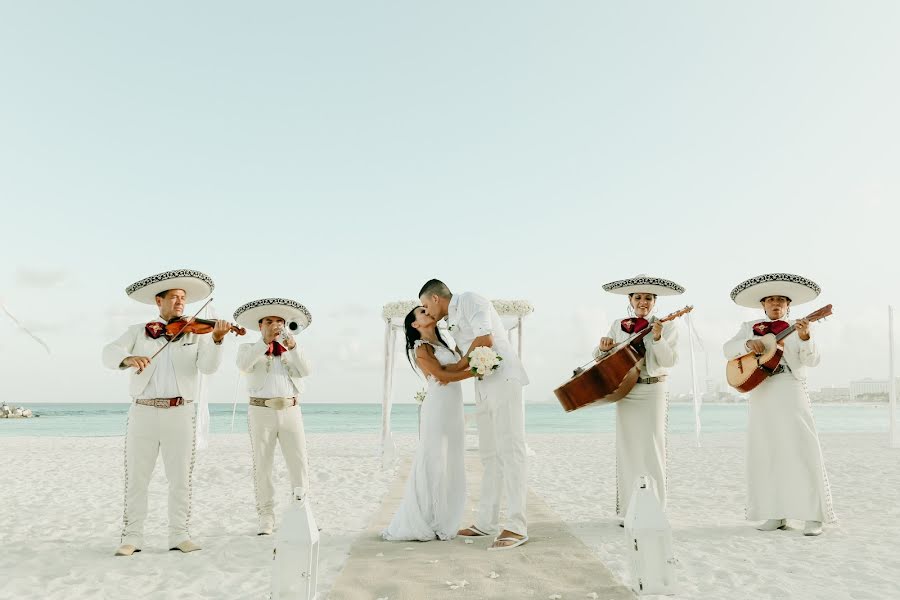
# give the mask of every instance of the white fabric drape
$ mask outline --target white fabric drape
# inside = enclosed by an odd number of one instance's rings
[[[689,312],[686,317],[689,336],[690,354],[690,362],[693,402],[695,421],[695,435],[697,448],[701,446],[701,431],[702,427],[701,420],[702,393],[698,378],[695,357],[695,340],[701,352],[705,352],[702,341],[697,333],[692,320],[692,316]]]

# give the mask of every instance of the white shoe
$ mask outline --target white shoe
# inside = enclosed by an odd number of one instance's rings
[[[141,550],[133,545],[129,544],[123,544],[116,550],[115,556],[130,556],[137,552],[141,552]]]
[[[786,528],[786,519],[770,519],[756,527],[757,530],[762,531],[773,531]]]
[[[177,550],[183,553],[187,553],[196,551],[201,550],[201,547],[196,544],[188,539],[169,549],[173,551]]]
[[[818,521],[806,521],[805,527],[803,533],[806,536],[817,536],[823,533],[822,523]]]

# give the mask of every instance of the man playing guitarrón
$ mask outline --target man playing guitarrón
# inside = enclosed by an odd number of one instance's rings
[[[757,527],[761,532],[787,528],[787,518],[805,521],[804,535],[815,536],[822,534],[822,522],[835,522],[829,485],[806,387],[807,369],[818,365],[820,356],[806,319],[794,322],[795,332],[783,338],[783,355],[780,363],[749,395],[749,419],[747,431],[747,498],[746,515],[749,520],[766,520]],[[740,306],[763,309],[766,318],[743,323],[735,336],[723,346],[725,357],[731,359],[753,352],[761,356],[766,350],[762,337],[768,334],[777,334],[792,326],[787,320],[791,306],[811,301],[819,295],[821,289],[813,281],[796,275],[777,273],[750,278],[731,291],[731,299]]]
[[[621,526],[629,504],[634,483],[642,475],[649,475],[654,479],[660,504],[665,510],[666,500],[666,432],[668,400],[666,377],[669,369],[676,365],[678,357],[677,350],[678,330],[673,322],[664,323],[651,316],[657,297],[681,294],[685,289],[673,281],[639,274],[633,278],[607,283],[602,287],[608,292],[628,296],[630,317],[614,320],[607,335],[594,350],[595,358],[600,359],[607,355],[613,348],[644,328],[650,327],[652,332],[644,337],[646,351],[637,382],[628,394],[616,403],[616,456],[617,476],[616,513]]]

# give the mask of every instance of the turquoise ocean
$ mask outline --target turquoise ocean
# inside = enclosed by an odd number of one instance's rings
[[[93,404],[26,404],[40,417],[27,419],[0,419],[0,437],[15,436],[60,436],[69,437],[120,436],[124,434],[128,404],[99,403]],[[586,433],[615,431],[615,410],[612,406],[587,408],[566,414],[558,404],[527,404],[526,409],[526,431],[530,433]],[[381,406],[377,404],[339,404],[312,403],[302,405],[305,430],[310,433],[379,433],[381,426]],[[814,405],[813,409],[819,433],[841,432],[888,433],[888,407],[884,405],[825,405]],[[738,432],[746,430],[747,404],[709,404],[703,406],[701,412],[702,431],[708,433]],[[215,434],[247,433],[247,404],[238,404],[232,430],[232,404],[210,404],[211,432]],[[694,432],[694,413],[691,404],[670,404],[669,413],[669,432],[675,434],[690,434]],[[417,429],[417,404],[398,404],[393,406],[391,422],[393,431],[399,433],[415,433]],[[475,406],[466,406],[466,412],[474,411]]]

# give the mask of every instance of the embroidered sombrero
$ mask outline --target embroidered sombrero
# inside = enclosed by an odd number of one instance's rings
[[[132,284],[125,289],[126,294],[131,298],[142,303],[154,305],[156,294],[172,289],[179,289],[184,290],[187,304],[203,300],[211,294],[215,287],[212,279],[207,275],[199,271],[186,269],[178,269],[157,274],[143,279]]]
[[[644,274],[641,274],[631,278],[612,282],[603,285],[603,289],[608,292],[616,294],[626,295],[634,293],[649,293],[661,296],[666,296],[682,294],[685,290],[685,288],[670,280],[656,277],[652,277]]]
[[[772,273],[757,276],[742,282],[731,291],[731,299],[738,305],[751,308],[759,308],[762,300],[769,296],[784,296],[790,299],[792,305],[806,303],[816,298],[821,292],[820,287],[814,282],[799,275],[784,273]]]
[[[298,333],[308,327],[311,322],[311,315],[307,308],[298,302],[284,298],[267,298],[249,302],[239,307],[234,313],[234,319],[240,326],[252,330],[259,330],[259,321],[265,317],[279,317],[284,319],[293,333]],[[297,326],[292,326],[293,322]]]

